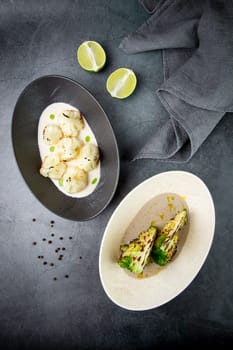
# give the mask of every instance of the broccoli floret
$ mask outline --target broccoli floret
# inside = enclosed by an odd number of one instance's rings
[[[121,251],[121,255],[118,261],[119,267],[125,268],[134,273],[139,274],[143,272],[144,268],[147,264],[154,242],[156,236],[157,230],[155,226],[150,226],[147,231],[140,232],[137,238],[129,242],[129,244],[125,244],[120,247]]]
[[[184,209],[175,216],[175,217],[168,222],[158,234],[158,236],[155,241],[151,252],[151,256],[155,263],[162,266],[167,264],[172,259],[176,252],[179,240],[178,231],[181,230],[187,221],[187,211],[188,210]]]

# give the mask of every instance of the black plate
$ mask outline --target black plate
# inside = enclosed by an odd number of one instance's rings
[[[39,201],[51,211],[60,216],[71,220],[82,221],[88,220],[98,215],[104,210],[111,200],[117,187],[120,167],[118,146],[116,140],[113,130],[107,116],[101,106],[91,94],[82,86],[78,83],[68,78],[60,76],[43,76],[30,83],[23,91],[19,97],[14,110],[12,122],[12,139],[15,156],[20,170],[27,184]],[[93,131],[97,140],[101,156],[101,178],[94,192],[88,196],[83,198],[73,198],[65,195],[60,191],[56,187],[48,178],[45,178],[39,174],[39,170],[41,163],[37,138],[39,117],[44,109],[50,104],[55,102],[64,102],[72,105],[81,110]]]

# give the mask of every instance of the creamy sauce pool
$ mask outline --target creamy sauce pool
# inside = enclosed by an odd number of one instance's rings
[[[52,146],[47,145],[43,140],[43,131],[46,125],[50,124],[59,125],[57,117],[65,110],[73,109],[74,110],[78,109],[69,104],[61,102],[57,102],[47,106],[43,111],[40,117],[38,127],[38,143],[41,160],[43,160],[45,156],[51,154],[51,152],[56,153],[56,145]],[[86,188],[79,192],[75,193],[69,193],[65,191],[62,185],[58,180],[50,179],[58,189],[66,195],[71,197],[80,198],[85,197],[91,194],[95,189],[100,179],[100,159],[96,168],[88,172],[88,184]],[[84,143],[93,143],[98,147],[97,141],[93,132],[84,116],[83,117],[85,125],[80,132],[78,136]],[[74,166],[76,166],[76,160],[70,160],[67,164]]]
[[[163,193],[163,194],[156,196],[149,201],[144,205],[133,219],[126,230],[122,240],[122,244],[128,243],[130,241],[136,238],[141,231],[148,229],[153,221],[154,225],[160,229],[181,210],[186,209],[188,214],[188,220],[186,224],[183,228],[179,233],[180,240],[179,241],[176,253],[169,264],[171,264],[178,256],[181,250],[186,238],[189,227],[189,216],[188,207],[185,198],[175,193]],[[163,270],[166,266],[161,267],[153,262],[150,262],[144,269],[143,274],[138,276],[131,272],[125,269],[125,272],[134,278],[143,278],[152,276],[158,273]],[[119,253],[120,256],[120,250]]]

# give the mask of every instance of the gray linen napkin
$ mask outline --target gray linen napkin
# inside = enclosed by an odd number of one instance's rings
[[[163,60],[164,82],[156,92],[161,102],[168,113],[167,121],[160,130],[149,139],[134,159],[147,158],[152,158],[183,162],[190,160],[194,154],[226,113],[233,111],[233,42],[232,38],[233,28],[233,2],[228,0],[139,0],[151,15],[149,19],[135,32],[124,38],[120,44],[120,48],[128,54],[161,49],[163,50]],[[159,118],[155,110],[155,118]]]

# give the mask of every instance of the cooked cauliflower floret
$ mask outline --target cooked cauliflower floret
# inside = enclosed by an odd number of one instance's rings
[[[147,230],[139,233],[138,237],[134,239],[127,244],[121,245],[120,250],[121,248],[121,254],[119,260],[118,258],[118,263],[120,267],[125,268],[134,273],[139,274],[143,272],[144,268],[148,263],[150,255],[156,236],[157,232],[157,228],[151,225]]]
[[[62,111],[64,112],[62,114],[67,118],[73,119],[80,120],[82,119],[82,115],[80,111],[78,110],[69,109],[69,110]]]
[[[78,110],[66,110],[64,111],[59,116],[59,121],[63,132],[65,136],[77,136],[80,130],[84,128],[84,120],[80,111]]]
[[[59,147],[60,152],[60,156],[62,160],[70,160],[74,158],[78,155],[79,151],[83,144],[83,142],[79,139],[76,137],[64,137],[64,138],[60,140],[58,145]]]
[[[48,124],[50,125],[46,125],[43,131],[43,138],[44,142],[48,145],[56,144],[63,136],[63,133],[61,129],[58,125],[52,125]]]
[[[83,170],[78,168],[79,167],[69,167],[63,176],[63,186],[65,190],[69,193],[74,193],[79,192],[85,188],[88,184],[88,177],[87,173]]]
[[[77,164],[79,168],[84,170],[87,171],[93,170],[97,166],[99,159],[99,150],[97,146],[93,144],[90,143],[85,145],[81,148],[80,153],[77,159]]]
[[[66,164],[63,162],[61,160],[58,155],[49,155],[45,157],[42,163],[40,170],[40,174],[44,176],[44,177],[48,177],[52,179],[60,179],[63,175],[66,169]]]
[[[155,263],[162,266],[167,264],[173,257],[176,253],[179,241],[179,237],[178,233],[184,226],[187,222],[187,211],[188,210],[184,209],[177,213],[173,219],[169,220],[169,222],[165,224],[161,231],[159,232],[158,236],[155,241],[152,250],[151,255]]]

